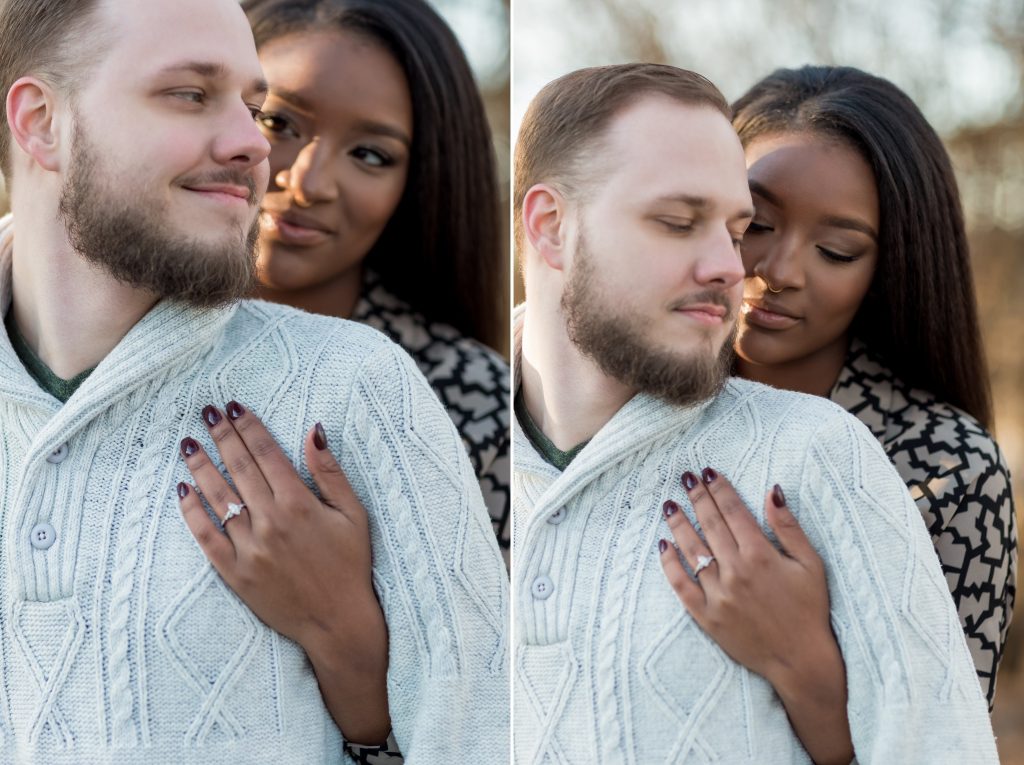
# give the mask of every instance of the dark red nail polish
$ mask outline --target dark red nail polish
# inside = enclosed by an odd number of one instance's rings
[[[668,518],[672,515],[679,510],[678,504],[672,500],[666,500],[663,504],[663,513],[666,518]]]
[[[229,401],[226,406],[226,412],[231,420],[237,420],[245,413],[245,409],[236,401]]]
[[[192,456],[199,451],[200,448],[198,443],[192,437],[187,437],[181,441],[180,448],[182,455],[187,458]]]
[[[325,450],[327,447],[327,438],[326,433],[321,423],[317,422],[315,426],[313,438],[314,446],[319,450]]]
[[[190,490],[189,485],[183,482],[179,482],[177,486],[177,493],[180,499],[183,499],[188,496]]]
[[[698,482],[696,475],[689,471],[683,473],[681,478],[682,484],[687,491],[692,491],[697,486]]]
[[[775,484],[772,490],[771,496],[774,505],[778,508],[782,508],[787,503],[783,491],[779,485]]]
[[[207,405],[202,411],[202,416],[204,420],[209,427],[214,427],[221,421],[222,417],[219,411],[213,405]]]
[[[704,482],[708,484],[712,483],[713,481],[717,479],[718,475],[716,471],[709,467],[706,467],[702,472],[702,477]]]
[[[658,543],[659,552],[663,553],[668,549],[668,544],[666,540],[660,539]]]

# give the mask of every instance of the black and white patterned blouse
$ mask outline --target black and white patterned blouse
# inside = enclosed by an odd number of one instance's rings
[[[862,342],[853,342],[845,365],[829,398],[857,417],[873,432],[904,480],[927,525],[952,593],[982,687],[991,708],[994,699],[996,673],[1002,654],[1014,604],[1017,555],[1017,536],[1009,473],[997,444],[981,425],[969,415],[937,400],[931,393],[906,386],[873,356]]]
[[[389,292],[374,273],[366,272],[363,292],[351,318],[380,330],[405,349],[412,357],[443,403],[462,437],[476,474],[503,554],[508,562],[509,536],[509,494],[510,472],[509,443],[510,382],[508,365],[498,353],[475,340],[466,337],[449,325],[429,322],[406,303]]]
[[[499,354],[481,343],[465,336],[449,325],[429,322],[406,303],[385,288],[376,273],[365,273],[363,291],[351,319],[368,325],[384,333],[408,352],[441,400],[461,435],[478,479],[506,565],[509,560],[510,457],[509,452],[509,366]],[[404,760],[393,737],[382,747],[346,743],[347,753],[360,765],[400,765]]]

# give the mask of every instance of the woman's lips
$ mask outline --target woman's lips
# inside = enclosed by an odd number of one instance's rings
[[[304,247],[308,247],[322,244],[332,236],[331,232],[317,226],[311,222],[303,221],[289,215],[263,211],[261,218],[261,224],[263,235],[286,244]]]
[[[747,323],[760,328],[771,330],[785,330],[797,325],[801,320],[800,318],[778,312],[765,307],[756,305],[744,299],[741,311]]]

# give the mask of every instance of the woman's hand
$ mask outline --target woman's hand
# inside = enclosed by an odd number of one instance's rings
[[[703,539],[674,501],[668,499],[662,508],[678,549],[697,576],[693,578],[685,571],[675,547],[664,540],[659,541],[660,558],[668,581],[694,620],[731,658],[769,681],[784,703],[795,731],[816,763],[848,763],[854,757],[846,711],[846,677],[842,657],[830,625],[829,599],[823,563],[787,506],[782,490],[777,484],[765,498],[765,516],[782,546],[781,552],[772,545],[730,483],[710,468],[704,469],[701,480],[688,471],[681,478],[703,532]]]
[[[305,460],[322,497],[312,494],[260,420],[236,402],[228,403],[225,414],[213,406],[206,406],[201,414],[236,488],[231,487],[195,439],[185,438],[181,444],[182,454],[202,497],[187,484],[179,484],[178,492],[184,519],[206,556],[230,587],[265,624],[302,645],[314,667],[326,705],[347,739],[365,743],[384,742],[390,729],[386,694],[387,626],[372,587],[368,515],[327,446],[326,435],[319,422],[305,438]],[[212,521],[203,506],[203,498],[223,524],[223,531]]]

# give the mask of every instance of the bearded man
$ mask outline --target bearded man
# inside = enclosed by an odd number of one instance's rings
[[[0,129],[0,157],[14,212],[0,226],[0,427],[0,761],[31,763],[334,763],[348,761],[342,739],[383,741],[389,720],[408,762],[499,762],[507,759],[507,580],[473,472],[451,421],[410,359],[381,335],[358,325],[241,299],[252,287],[258,202],[267,186],[269,146],[255,124],[266,90],[249,27],[236,0],[5,0],[0,7],[0,84],[6,97],[6,121]]]
[[[515,222],[528,299],[515,315],[515,408],[513,502],[515,625],[514,743],[516,763],[847,763],[855,753],[861,763],[997,762],[990,723],[961,629],[921,516],[877,441],[853,418],[826,400],[726,377],[744,273],[738,247],[753,213],[742,149],[722,95],[702,76],[667,66],[632,64],[580,70],[550,83],[533,100],[523,120],[515,156]],[[745,630],[735,602],[721,596],[738,582],[756,592],[757,577],[782,566],[815,569],[820,586],[764,594],[784,614],[800,599],[814,600],[812,612],[832,615],[785,633],[797,644],[796,661],[780,662],[763,649],[770,636]],[[761,526],[768,520],[787,554],[773,547]],[[744,573],[733,562],[749,552],[756,564]]]

